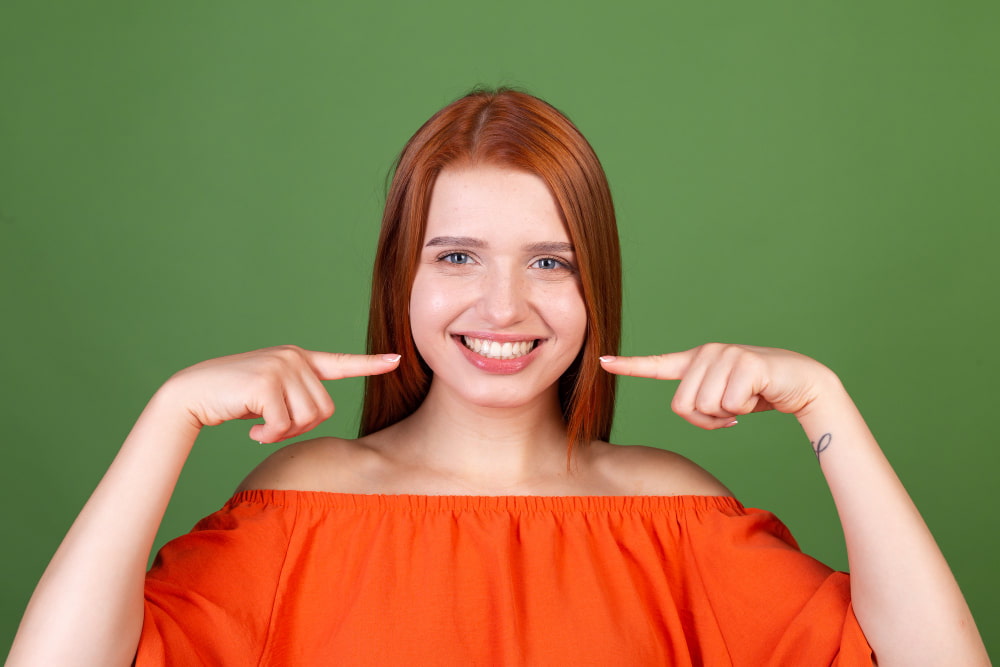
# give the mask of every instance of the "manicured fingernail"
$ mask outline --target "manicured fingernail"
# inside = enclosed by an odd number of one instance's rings
[[[729,428],[735,426],[739,423],[738,420],[734,420],[724,426],[724,428]]]
[[[264,444],[263,441],[258,441],[259,446],[260,445],[263,445]]]
[[[601,362],[609,363],[615,361],[617,357],[610,355],[606,355],[599,358]]]
[[[398,361],[402,356],[398,354],[385,354],[381,356],[383,360],[390,363],[394,363]]]

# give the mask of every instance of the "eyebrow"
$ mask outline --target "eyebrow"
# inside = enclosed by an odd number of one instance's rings
[[[470,237],[445,236],[435,237],[428,241],[425,247],[456,246],[460,246],[479,249],[483,248],[487,245],[484,241]]]
[[[431,238],[424,247],[458,246],[475,249],[481,249],[486,248],[488,244],[483,240],[471,237],[445,236]],[[567,242],[538,242],[524,246],[524,250],[531,252],[547,252],[551,253],[564,252],[574,252],[574,248],[572,244]]]

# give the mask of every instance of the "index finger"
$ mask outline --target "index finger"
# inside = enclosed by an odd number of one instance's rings
[[[648,356],[629,356],[601,357],[601,364],[604,369],[614,374],[665,380],[679,380],[683,378],[695,356],[696,349],[679,352]]]
[[[398,367],[400,355],[396,354],[368,355],[361,355],[342,353],[335,353],[306,350],[306,354],[309,362],[314,371],[321,380],[336,380],[351,377],[359,377],[383,374],[394,370]]]

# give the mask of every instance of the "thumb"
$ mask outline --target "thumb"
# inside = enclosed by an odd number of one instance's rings
[[[602,367],[609,372],[614,374],[665,380],[681,380],[694,358],[695,350],[648,356],[602,356],[600,359]]]
[[[395,370],[399,364],[400,354],[362,355],[316,351],[306,351],[308,361],[316,374],[322,380],[336,380],[351,377],[358,377],[382,374]]]

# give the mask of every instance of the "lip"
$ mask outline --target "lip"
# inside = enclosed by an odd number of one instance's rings
[[[494,341],[501,343],[510,342],[517,342],[529,340],[534,340],[545,341],[544,337],[527,334],[505,334],[492,332],[470,331],[462,331],[452,333],[453,337],[464,337],[476,338]]]
[[[509,375],[519,372],[528,366],[537,356],[538,351],[547,340],[543,338],[530,338],[523,335],[519,335],[478,332],[469,332],[460,334],[453,334],[452,337],[458,347],[468,361],[477,368],[487,373],[501,375]],[[530,340],[539,340],[538,344],[526,355],[513,359],[498,359],[488,358],[478,354],[466,347],[462,340],[462,336],[492,340],[500,343]]]

